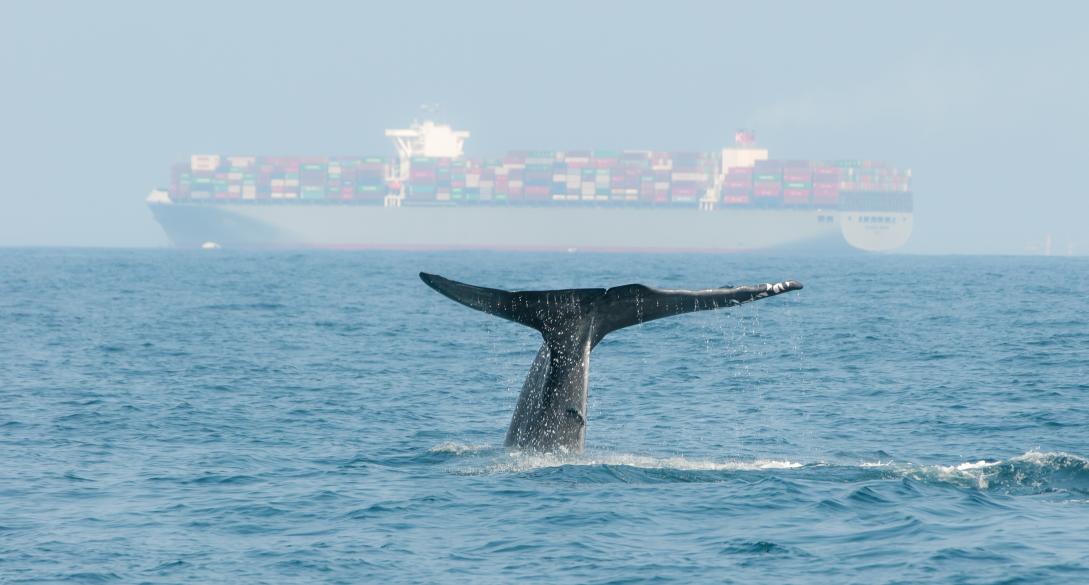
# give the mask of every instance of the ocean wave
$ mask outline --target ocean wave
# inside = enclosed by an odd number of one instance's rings
[[[496,448],[494,445],[480,444],[476,445],[460,443],[451,441],[447,441],[436,445],[429,449],[429,453],[449,454],[456,455],[462,455],[492,450]]]
[[[837,478],[842,481],[855,481],[860,473],[871,478],[882,477],[908,479],[928,484],[949,485],[991,492],[1015,494],[1033,494],[1053,492],[1089,493],[1089,459],[1071,453],[1031,451],[1007,460],[973,460],[950,465],[928,465],[890,461],[863,462],[855,465],[830,464],[824,461],[802,462],[785,459],[720,460],[679,456],[659,457],[626,453],[592,452],[577,454],[550,454],[508,451],[496,446],[443,442],[431,448],[428,454],[442,454],[461,461],[452,471],[460,475],[493,475],[535,473],[560,473],[575,478],[636,482],[643,480],[688,482],[722,480],[724,473],[789,471],[793,477],[802,472],[811,479]]]
[[[475,475],[508,474],[565,469],[627,469],[640,471],[691,472],[734,472],[800,469],[804,464],[787,460],[771,459],[758,459],[750,461],[719,461],[708,459],[691,459],[683,456],[659,457],[620,453],[547,454],[511,451],[485,462],[481,465],[460,470],[464,474]],[[491,448],[461,451],[456,454],[478,453]],[[445,452],[465,446],[444,444]]]
[[[1072,453],[1031,451],[1006,460],[981,460],[964,462],[954,465],[923,465],[886,462],[863,463],[860,467],[886,469],[894,475],[924,482],[937,482],[989,491],[1007,492],[1012,494],[1062,492],[1089,493],[1089,459]]]

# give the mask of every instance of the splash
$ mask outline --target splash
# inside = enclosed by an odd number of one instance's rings
[[[572,467],[577,468],[629,468],[639,470],[657,470],[691,472],[705,472],[783,470],[802,468],[804,464],[787,460],[759,459],[748,461],[720,461],[701,459],[690,459],[682,456],[658,457],[618,453],[546,454],[512,451],[500,456],[480,467],[461,470],[467,474],[478,475],[515,473]]]
[[[435,445],[429,449],[429,453],[463,455],[483,452],[495,449],[495,446],[486,444],[479,444],[475,445],[448,441]]]

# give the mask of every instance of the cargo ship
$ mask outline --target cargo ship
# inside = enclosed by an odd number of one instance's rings
[[[169,188],[152,190],[146,202],[174,246],[217,248],[347,248],[421,250],[465,249],[598,251],[731,252],[765,250],[847,251],[889,251],[905,245],[912,231],[913,207],[910,170],[871,160],[776,160],[756,144],[752,131],[737,131],[733,145],[716,152],[664,152],[648,150],[512,151],[499,158],[466,157],[462,151],[470,133],[427,121],[385,132],[395,145],[396,155],[307,157],[194,155],[172,167]]]

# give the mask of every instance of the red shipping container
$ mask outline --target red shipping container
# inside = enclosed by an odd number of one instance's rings
[[[767,197],[772,198],[781,196],[782,189],[781,184],[777,183],[757,183],[752,190],[755,197]]]
[[[524,188],[524,195],[527,200],[547,200],[551,199],[551,188],[544,186],[528,186]]]
[[[783,190],[783,202],[786,204],[808,204],[810,200],[810,189],[803,189],[787,188]]]
[[[728,195],[723,198],[724,204],[729,205],[743,205],[748,204],[752,201],[749,195]]]

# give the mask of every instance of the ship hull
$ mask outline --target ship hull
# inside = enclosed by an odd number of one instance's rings
[[[435,250],[454,249],[703,252],[717,253],[762,250],[846,251],[852,249],[842,232],[838,210],[800,209],[720,209],[706,212],[690,208],[578,206],[480,205],[429,205],[394,207],[354,204],[308,203],[156,203],[149,206],[174,246],[192,248],[211,241],[228,248],[329,248]]]

